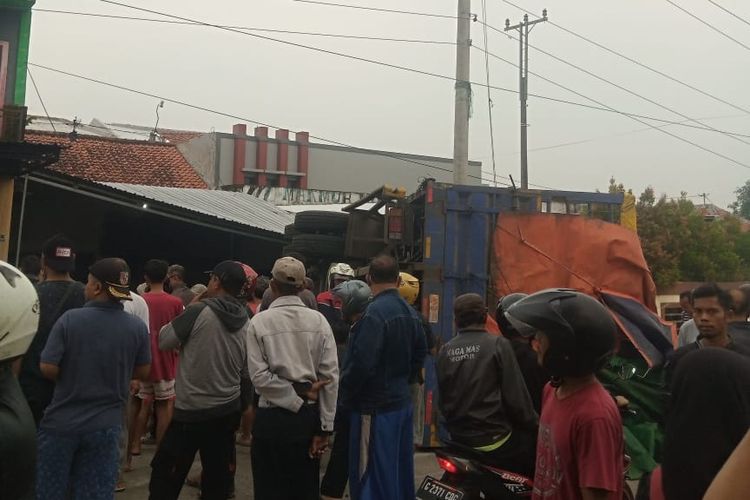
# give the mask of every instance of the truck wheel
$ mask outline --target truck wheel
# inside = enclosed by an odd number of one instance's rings
[[[315,211],[304,211],[296,214],[294,225],[297,231],[303,233],[327,233],[342,234],[346,231],[348,222],[348,214],[337,212]]]
[[[340,237],[327,235],[315,234],[300,234],[292,237],[292,242],[290,246],[296,251],[305,255],[318,256],[322,256],[343,257],[344,249],[344,239]]]

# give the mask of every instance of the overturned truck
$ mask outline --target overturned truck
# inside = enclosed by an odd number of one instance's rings
[[[344,209],[344,213],[324,215],[318,211],[298,214],[288,250],[304,253],[322,279],[330,262],[344,261],[366,273],[367,260],[383,251],[398,257],[402,269],[420,278],[419,308],[443,343],[454,335],[452,303],[459,294],[474,292],[486,297],[491,311],[498,298],[512,292],[532,292],[551,287],[570,287],[595,296],[610,309],[622,333],[613,371],[603,377],[645,410],[649,423],[658,421],[660,410],[659,382],[652,377],[672,349],[674,330],[655,314],[655,288],[635,231],[633,199],[622,193],[593,193],[447,185],[426,179],[416,192],[407,197],[403,189],[381,188]],[[423,446],[439,446],[440,432],[435,374],[432,358],[425,363],[424,431],[420,439]],[[646,449],[658,449],[657,438],[647,438]]]

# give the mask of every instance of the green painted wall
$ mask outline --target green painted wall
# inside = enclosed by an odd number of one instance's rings
[[[21,12],[19,17],[17,12],[18,25],[14,31],[18,35],[9,41],[11,42],[9,62],[11,66],[9,73],[10,87],[6,89],[6,101],[16,105],[25,105],[27,68],[29,52],[31,23],[31,9],[36,0],[0,0],[0,17],[3,10],[12,10]]]
[[[31,10],[29,9],[22,14],[20,22],[16,62],[16,74],[14,94],[13,100],[15,105],[25,105],[25,100],[27,73],[27,69],[30,40],[31,18]]]

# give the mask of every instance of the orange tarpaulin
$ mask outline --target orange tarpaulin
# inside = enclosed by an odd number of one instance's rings
[[[588,217],[551,214],[503,214],[498,217],[494,237],[493,250],[494,254],[493,279],[496,289],[502,295],[513,292],[531,293],[545,288],[558,287],[574,288],[593,295],[602,288],[631,296],[646,305],[651,311],[656,311],[656,289],[642,252],[637,234],[627,228]]]

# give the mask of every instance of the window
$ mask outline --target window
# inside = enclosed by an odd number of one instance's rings
[[[245,175],[245,185],[253,186],[257,186],[258,184],[258,174],[255,172],[246,172]]]
[[[267,171],[266,175],[266,179],[265,186],[268,187],[279,187],[279,184],[280,176],[274,173],[268,173]]]
[[[682,321],[682,308],[677,304],[673,304],[662,304],[662,314],[665,320],[678,323]]]

